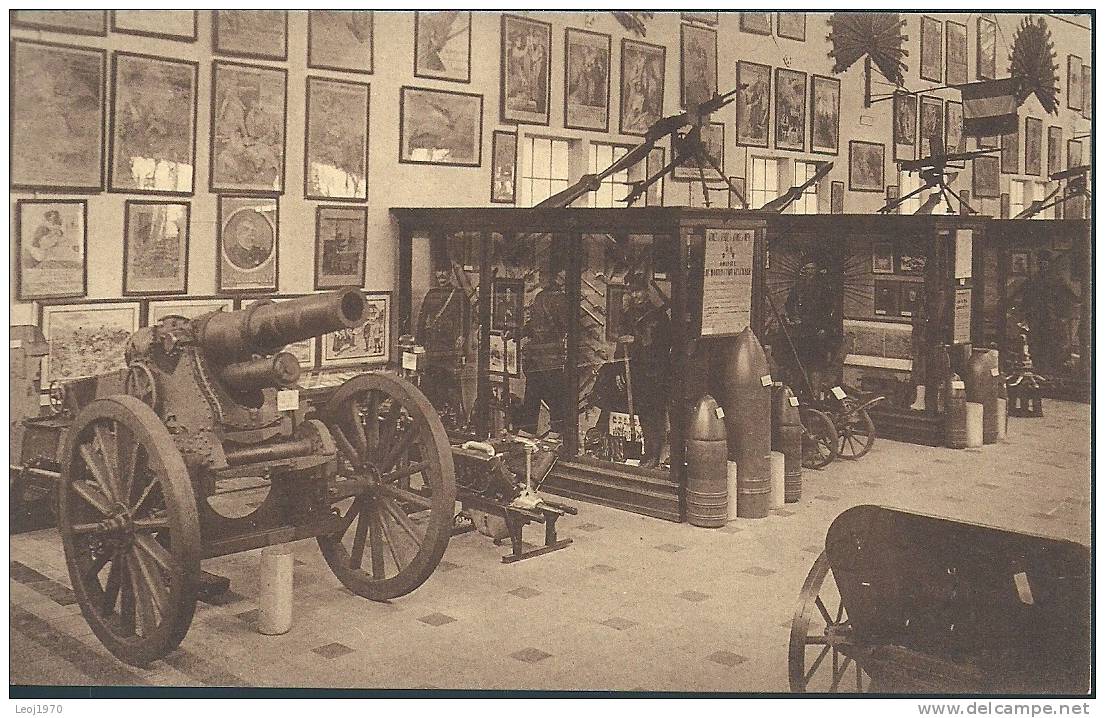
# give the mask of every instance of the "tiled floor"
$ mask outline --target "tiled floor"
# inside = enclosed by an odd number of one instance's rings
[[[860,462],[836,462],[821,472],[806,472],[802,501],[761,520],[741,520],[718,530],[698,529],[587,504],[559,525],[576,543],[562,551],[507,566],[498,561],[504,550],[474,532],[452,540],[440,569],[417,592],[388,604],[373,603],[347,593],[330,573],[312,541],[296,544],[295,619],[290,633],[266,637],[256,631],[259,552],[205,561],[205,569],[231,578],[232,593],[219,605],[199,604],[192,627],[179,650],[145,670],[118,663],[98,644],[74,603],[57,534],[52,529],[11,537],[11,682],[18,684],[75,684],[393,688],[578,689],[742,691],[785,691],[788,626],[802,581],[821,548],[829,522],[844,509],[859,503],[883,504],[1089,543],[1090,537],[1089,406],[1048,401],[1044,419],[1011,419],[1009,441],[974,451],[953,451],[882,441]]]

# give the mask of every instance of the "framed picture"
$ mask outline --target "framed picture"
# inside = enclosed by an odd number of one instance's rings
[[[416,11],[415,16],[415,46],[414,73],[415,77],[437,79],[467,83],[471,81],[471,27],[472,15],[470,11],[452,10],[437,11]]]
[[[741,31],[756,34],[769,36],[772,34],[771,21],[771,13],[767,12],[740,12],[740,20],[739,22]]]
[[[211,192],[274,194],[283,194],[286,138],[285,131],[287,111],[287,71],[282,68],[253,66],[217,60],[213,65],[210,177]]]
[[[127,200],[125,204],[123,269],[123,295],[128,296],[187,294],[188,252],[190,222],[190,204],[182,202]]]
[[[493,131],[491,176],[491,191],[490,202],[495,203],[513,204],[516,199],[517,133],[500,130]]]
[[[898,306],[899,312],[899,316],[906,317],[912,317],[917,310],[920,303],[922,291],[924,284],[916,282],[899,282],[899,289],[900,292]]]
[[[106,52],[98,50],[19,40],[12,40],[11,45],[10,78],[10,180],[12,189],[41,189],[53,192],[100,192],[103,188]]]
[[[231,311],[234,307],[234,300],[227,298],[207,298],[205,299],[185,299],[148,302],[146,326],[151,326],[168,316],[179,316],[191,319],[217,310]]]
[[[802,12],[776,12],[776,25],[778,37],[802,41],[806,41],[806,13]]]
[[[371,74],[374,70],[374,16],[372,10],[309,10],[308,15],[308,48],[307,65],[312,68]]]
[[[666,49],[661,46],[624,38],[621,44],[621,83],[619,132],[623,134],[643,136],[652,124],[663,116]]]
[[[1001,173],[1006,174],[1020,174],[1019,133],[1017,129],[1008,133],[1001,134],[1001,150],[1000,154],[1001,162]]]
[[[1040,118],[1026,117],[1025,122],[1024,174],[1040,176],[1043,171],[1042,163],[1043,140],[1043,122]]]
[[[916,95],[909,95],[897,92],[893,97],[893,120],[894,160],[911,160],[916,159],[918,120],[918,100]]]
[[[527,18],[503,14],[501,22],[501,121],[541,125],[550,125],[551,37],[551,24]]]
[[[996,20],[980,15],[977,20],[976,31],[976,80],[992,80],[996,78],[996,59],[997,25]]]
[[[681,16],[684,21],[697,22],[715,26],[718,24],[719,12],[695,11],[691,12],[682,12]]]
[[[11,24],[18,27],[93,36],[107,36],[106,10],[89,10],[67,9],[65,10],[12,10],[10,16]]]
[[[400,163],[464,166],[480,166],[482,157],[483,95],[403,86],[400,97]]]
[[[742,177],[729,176],[729,184],[733,187],[730,190],[728,198],[728,207],[732,209],[749,209],[741,202],[747,202],[748,196],[746,189],[746,179]],[[740,197],[735,194],[739,193]],[[733,189],[737,190],[734,193]]]
[[[771,96],[771,70],[769,66],[751,62],[739,61],[736,65],[736,84],[738,92],[735,104],[736,112],[737,144],[748,146],[765,148],[769,147],[769,123]]]
[[[502,331],[493,330],[489,331],[489,372],[493,375],[505,375],[509,377],[520,377],[518,358],[518,342],[517,338],[509,336]]]
[[[897,255],[897,272],[904,275],[919,276],[923,276],[926,267],[927,261],[925,256],[904,252]]]
[[[695,25],[681,24],[680,105],[686,107],[691,104],[702,104],[716,95],[718,83],[717,62],[717,32],[713,29]]]
[[[718,122],[712,122],[701,127],[701,139],[707,153],[714,161],[717,167],[724,168],[724,123]],[[705,177],[706,180],[721,180],[721,174],[707,162],[703,162],[693,157],[673,169],[672,176],[674,180],[697,180]]]
[[[945,154],[933,145],[944,142],[943,117],[943,102],[941,98],[929,96],[920,96],[920,124],[919,128],[920,154],[921,158],[930,157],[936,154]]]
[[[998,148],[1000,145],[1000,137],[996,135],[987,135],[985,136],[979,136],[977,139],[978,147],[981,149],[985,148],[989,149]]]
[[[887,185],[886,188],[885,196],[887,204],[899,198],[899,185]],[[901,214],[899,205],[892,210],[896,214]]]
[[[1010,193],[1001,193],[1000,198],[1000,204],[999,215],[1000,219],[1011,219],[1011,210]]]
[[[493,282],[492,288],[491,329],[506,332],[514,332],[516,337],[523,323],[523,303],[525,292],[524,279],[512,279],[496,278]]]
[[[610,61],[611,39],[609,35],[571,28],[565,28],[565,75],[564,108],[566,128],[592,130],[606,132],[609,128]]]
[[[218,196],[218,273],[217,285],[220,292],[243,292],[276,291],[278,284],[278,229],[279,225],[278,202],[276,198],[232,196]]]
[[[966,137],[964,131],[963,104],[957,101],[947,100],[944,107],[945,114],[944,119],[944,139],[945,151],[949,154],[966,152]]]
[[[898,282],[883,280],[876,280],[874,283],[874,314],[881,316],[898,316]]]
[[[1075,140],[1067,140],[1067,169],[1072,169],[1082,165],[1082,142]]]
[[[376,363],[385,363],[389,360],[390,338],[390,292],[365,292],[366,304],[366,320],[364,324],[354,328],[328,334],[323,336],[322,366],[329,366]]]
[[[367,200],[368,135],[369,123],[370,87],[364,83],[308,76],[306,84],[306,124],[304,158],[304,191],[306,199],[323,199],[343,201],[362,202]]]
[[[775,68],[775,145],[777,149],[805,151],[806,105],[806,73],[782,68]]]
[[[1083,106],[1082,87],[1082,62],[1080,57],[1075,55],[1068,55],[1067,74],[1067,108],[1081,111]]]
[[[316,368],[316,361],[317,349],[316,351],[317,338],[314,337],[287,345],[282,349],[294,355],[302,368],[310,370]],[[278,303],[283,302],[309,295],[303,294],[295,294],[276,297],[272,297],[272,301]],[[251,306],[256,302],[243,303],[243,308]]]
[[[114,32],[188,42],[195,42],[198,34],[198,11],[192,10],[113,10],[111,17],[111,30]]]
[[[365,282],[367,239],[367,207],[319,206],[316,211],[315,282],[315,290],[326,290],[352,286],[363,287]]]
[[[1015,251],[1010,253],[1010,274],[1014,276],[1028,276],[1029,272],[1030,254],[1026,251]]]
[[[894,253],[893,243],[875,243],[872,248],[872,273],[877,274],[893,274],[895,270]]]
[[[999,158],[995,156],[983,156],[972,159],[972,187],[974,196],[978,198],[999,198],[1000,190]]]
[[[1093,101],[1093,75],[1091,66],[1082,65],[1082,116],[1087,119],[1092,119]]]
[[[16,202],[16,251],[17,265],[16,274],[17,298],[24,301],[41,299],[83,297],[87,292],[87,202],[83,200],[35,200],[21,199]]]
[[[1063,128],[1056,126],[1049,126],[1047,136],[1048,145],[1047,150],[1047,174],[1049,178],[1063,170]]]
[[[884,144],[853,140],[849,142],[849,191],[877,192],[882,193],[885,185],[884,178],[885,150]]]
[[[946,67],[945,80],[948,85],[966,84],[968,80],[968,66],[967,55],[968,51],[967,38],[967,29],[966,25],[952,21],[945,21],[946,50]]]
[[[971,190],[967,189],[963,189],[958,191],[960,199],[959,206],[959,214],[962,216],[968,216],[974,213],[973,209],[970,204],[971,200]]]
[[[815,75],[811,75],[810,82],[810,146],[811,152],[837,155],[839,151],[840,97],[840,79]]]
[[[213,49],[215,53],[244,57],[280,60],[287,60],[288,13],[284,10],[213,10]]]
[[[43,367],[42,385],[46,386],[55,381],[67,381],[114,372],[126,366],[124,351],[128,339],[139,327],[141,305],[137,302],[108,302],[95,304],[43,305],[40,325],[49,348]]]
[[[920,50],[920,75],[921,79],[939,83],[943,80],[942,72],[943,68],[943,39],[942,34],[943,26],[940,21],[928,16],[921,16]]]
[[[841,181],[832,181],[830,187],[830,214],[844,214],[844,183]]]
[[[174,61],[117,51],[112,57],[113,83],[108,184],[109,190],[136,193],[191,195],[194,189],[198,62]]]

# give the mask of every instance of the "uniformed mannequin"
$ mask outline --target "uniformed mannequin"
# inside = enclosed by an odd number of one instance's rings
[[[810,261],[802,267],[798,280],[790,291],[784,307],[787,329],[799,358],[808,375],[815,394],[820,391],[824,382],[833,370],[833,364],[842,342],[840,322],[836,310],[836,302],[825,270],[820,268],[816,262]]]
[[[416,340],[425,347],[427,364],[423,377],[422,389],[438,411],[446,412],[450,409],[456,413],[458,418],[463,417],[463,402],[459,376],[461,360],[464,354],[465,328],[468,324],[469,305],[464,291],[455,285],[447,257],[435,257],[434,279],[435,285],[427,293],[421,305],[416,331]]]
[[[667,407],[671,392],[671,324],[665,306],[653,304],[648,280],[641,274],[632,274],[627,277],[626,306],[624,320],[632,335],[632,340],[628,345],[628,361],[634,401],[634,409],[640,420],[644,444],[641,466],[653,467],[659,464],[666,434]]]
[[[567,330],[570,313],[565,292],[565,268],[550,261],[549,278],[546,285],[537,295],[527,310],[527,318],[523,329],[522,368],[527,382],[517,427],[536,434],[542,400],[549,407],[552,432],[563,433],[568,409],[568,385],[566,379],[566,358]]]

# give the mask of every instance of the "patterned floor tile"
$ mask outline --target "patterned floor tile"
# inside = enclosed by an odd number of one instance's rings
[[[831,502],[839,501],[841,497],[830,495],[818,495],[813,498],[824,501]]]
[[[614,617],[602,622],[602,625],[621,631],[638,625],[637,622],[627,619],[619,617]]]
[[[729,534],[733,534],[742,532],[743,528],[733,523],[729,523],[724,526],[719,528],[719,532]]]
[[[807,553],[820,554],[824,549],[823,545],[809,545],[802,548],[802,551]]]
[[[602,530],[605,527],[592,523],[585,523],[575,527],[575,529],[582,531],[591,532]]]
[[[675,553],[681,551],[685,549],[685,547],[675,544],[670,543],[666,543],[654,547],[658,550],[670,553]]]
[[[988,490],[996,490],[1002,487],[999,485],[985,482],[981,482],[975,485],[979,487]]]
[[[604,575],[616,572],[618,570],[614,567],[609,565],[603,564],[596,564],[589,567],[588,571],[589,570],[595,573]]]
[[[775,515],[785,517],[789,517],[795,515],[795,512],[787,509],[775,509],[771,512]]]
[[[746,657],[728,651],[722,650],[713,653],[706,657],[710,661],[729,667],[734,667],[746,661]]]
[[[709,595],[695,590],[687,590],[677,594],[677,597],[691,602],[700,602],[706,600],[711,597]]]
[[[421,617],[417,620],[428,625],[436,627],[457,621],[457,619],[442,613],[434,613]]]
[[[541,595],[541,591],[526,586],[522,586],[508,592],[509,594],[523,599],[527,599],[536,596]]]
[[[334,642],[311,649],[313,652],[326,658],[332,659],[339,658],[354,652],[355,650],[339,642]]]
[[[440,562],[434,572],[448,572],[456,569],[461,568],[461,566],[452,562],[444,560]]]
[[[774,570],[769,569],[756,566],[752,566],[741,570],[742,572],[759,577],[764,577],[775,574]]]
[[[537,663],[552,656],[553,655],[542,650],[530,647],[511,653],[511,657],[519,661],[530,663]]]

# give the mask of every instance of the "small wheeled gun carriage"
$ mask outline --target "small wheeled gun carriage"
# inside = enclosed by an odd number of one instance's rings
[[[838,515],[827,532],[826,547],[806,578],[793,621],[789,647],[789,676],[792,692],[966,693],[975,694],[1030,693],[1084,695],[1090,690],[1091,646],[1091,560],[1089,548],[1071,542],[863,504]]]
[[[284,346],[364,323],[367,305],[360,290],[348,289],[279,303],[261,301],[239,311],[218,311],[192,319],[172,315],[133,334],[126,345],[126,371],[67,384],[59,418],[58,523],[73,589],[87,622],[109,651],[124,662],[141,665],[166,655],[183,640],[193,616],[204,559],[314,536],[335,576],[353,593],[378,601],[407,594],[427,580],[444,553],[452,526],[455,495],[453,458],[443,426],[425,397],[410,382],[382,373],[362,374],[314,397],[299,394],[299,362]],[[235,505],[234,494],[268,490],[258,504]]]

